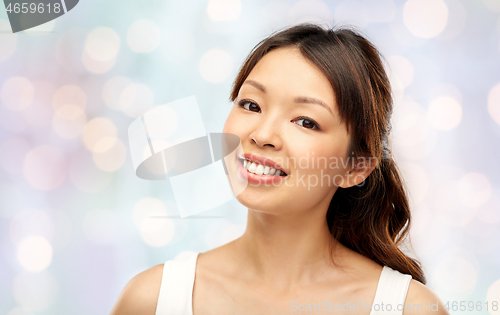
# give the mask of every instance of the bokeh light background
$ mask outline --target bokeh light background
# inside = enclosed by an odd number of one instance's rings
[[[195,94],[207,132],[220,132],[231,107],[228,97],[231,84],[240,66],[253,46],[270,33],[285,26],[307,21],[356,25],[372,40],[386,58],[394,89],[395,105],[392,142],[394,153],[410,189],[414,221],[411,231],[413,247],[425,270],[429,286],[445,301],[482,301],[483,311],[465,311],[460,314],[486,314],[485,301],[500,300],[500,44],[500,0],[468,0],[250,1],[228,0],[194,1],[96,1],[85,0],[63,17],[30,30],[12,34],[3,7],[0,14],[0,313],[9,315],[34,314],[108,314],[124,286],[134,275],[154,265],[195,252],[205,251],[230,241],[244,232],[247,210],[234,200],[202,214],[216,218],[150,218],[178,215],[169,181],[146,181],[135,177],[128,149],[127,128],[131,122],[152,107]]]

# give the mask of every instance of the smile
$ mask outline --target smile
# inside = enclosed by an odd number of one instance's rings
[[[261,184],[272,184],[280,181],[289,175],[281,170],[277,170],[268,166],[264,166],[261,164],[245,159],[238,159],[238,173],[245,179],[249,182]]]

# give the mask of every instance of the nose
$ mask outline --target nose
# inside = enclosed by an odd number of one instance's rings
[[[279,124],[276,119],[262,117],[259,122],[255,127],[253,131],[250,135],[249,140],[254,143],[259,147],[264,148],[262,147],[268,146],[280,149],[282,145],[281,133],[279,128]]]

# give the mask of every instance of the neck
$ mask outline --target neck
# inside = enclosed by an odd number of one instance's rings
[[[298,286],[302,286],[324,281],[327,272],[331,270],[333,255],[338,256],[346,248],[333,238],[329,230],[326,219],[326,210],[321,211],[312,209],[298,213],[272,214],[256,211],[249,209],[248,214],[247,227],[244,234],[233,243],[241,255],[242,269],[250,279],[261,279],[265,284],[283,292]]]

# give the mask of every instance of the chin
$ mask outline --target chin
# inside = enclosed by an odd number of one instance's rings
[[[260,193],[258,197],[256,194],[251,194],[247,191],[246,191],[235,197],[240,204],[252,211],[271,214],[279,214],[290,210],[291,205],[286,205],[280,198],[276,198],[276,195],[272,195],[264,196]]]

